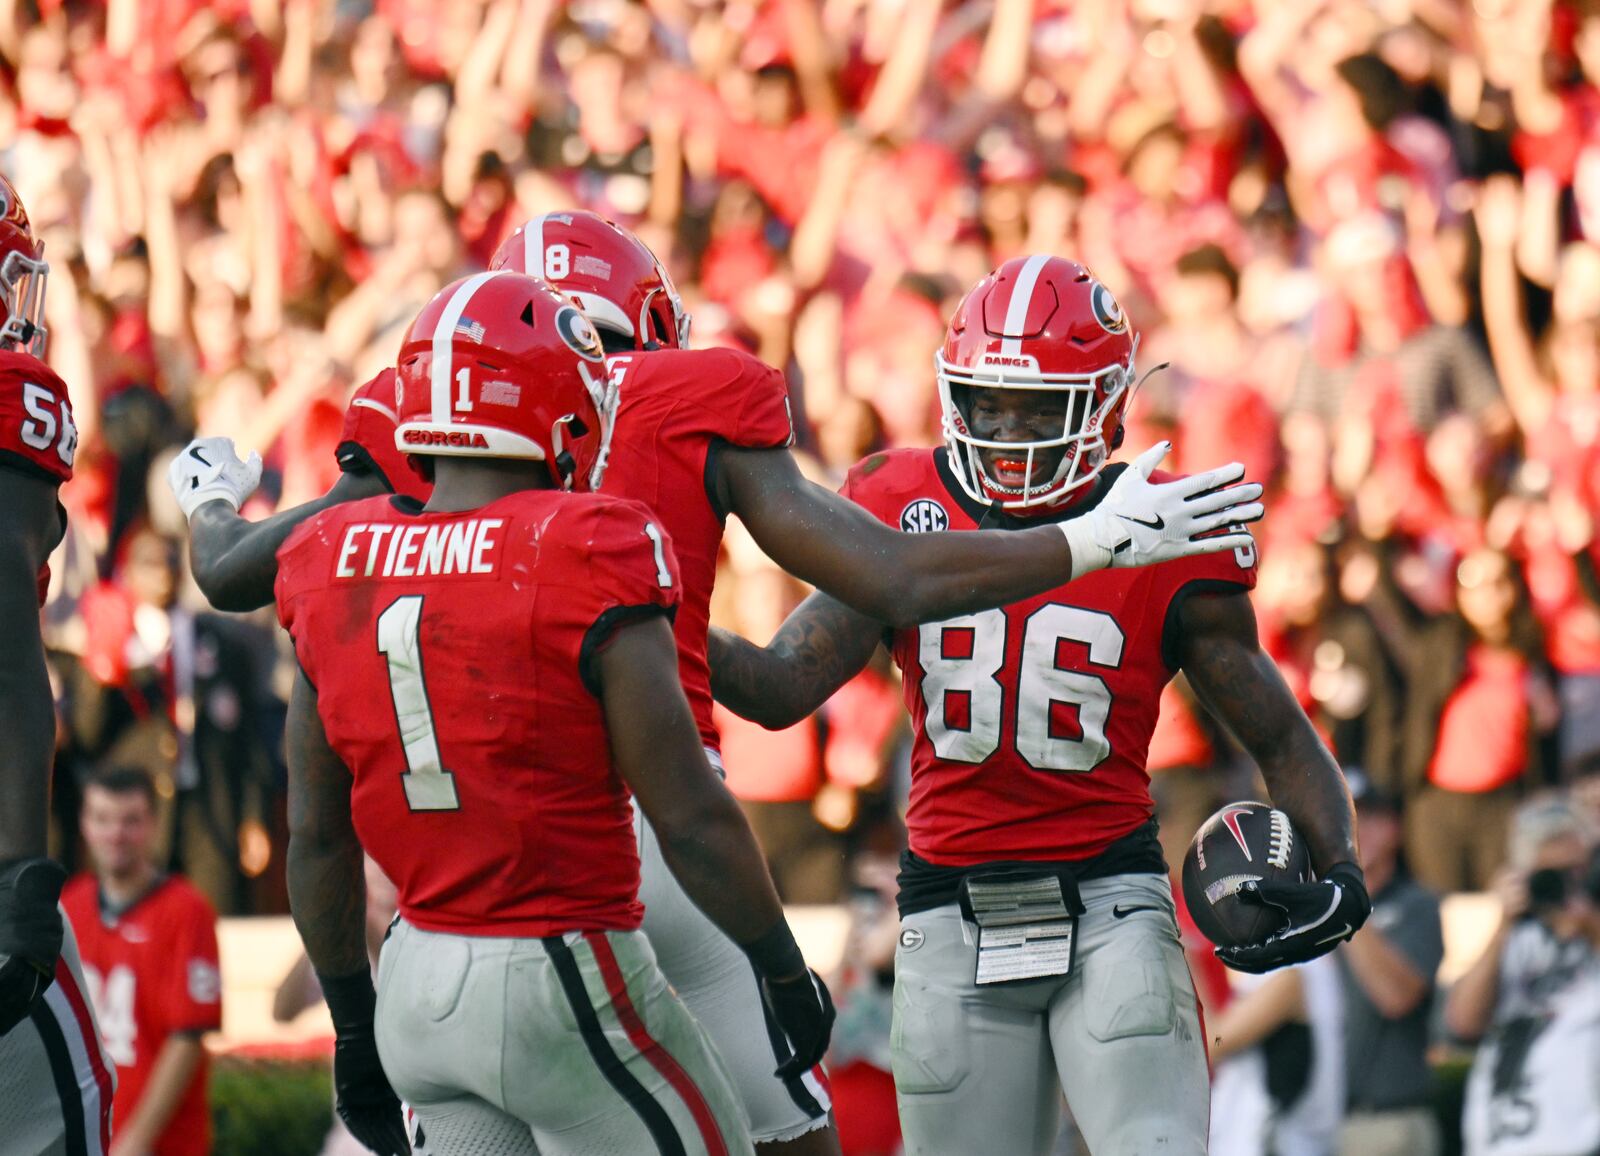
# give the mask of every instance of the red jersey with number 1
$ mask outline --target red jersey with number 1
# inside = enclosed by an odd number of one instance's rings
[[[54,371],[36,356],[14,350],[0,349],[0,468],[12,469],[60,485],[70,480],[77,443],[77,434],[67,388]],[[48,567],[41,567],[38,577],[38,595],[41,606],[44,602],[49,579]]]
[[[382,497],[335,506],[299,526],[280,551],[276,594],[281,622],[291,635],[331,745],[353,775],[351,813],[363,846],[397,887],[400,912],[418,928],[469,935],[535,937],[581,930],[631,930],[639,925],[638,865],[629,794],[613,767],[594,663],[619,628],[638,618],[674,612],[681,587],[669,540],[644,506],[599,495],[536,490],[512,494],[470,512],[430,513],[404,498]]]
[[[1152,813],[1146,757],[1162,689],[1174,674],[1172,613],[1182,592],[1249,590],[1256,580],[1254,549],[1231,551],[1141,568],[1100,571],[1021,603],[893,632],[892,646],[915,731],[908,824],[910,850],[933,864],[959,867],[1004,860],[1073,861],[1096,855],[1146,822]],[[895,451],[870,457],[852,469],[842,492],[891,526],[914,532],[974,530],[987,513],[986,527],[1037,525],[988,512],[961,491],[941,449]],[[1092,508],[1122,467],[1111,466],[1073,513]]]
[[[713,719],[706,648],[710,601],[724,529],[725,511],[718,510],[708,487],[715,455],[721,446],[761,449],[786,447],[794,440],[786,384],[781,374],[750,355],[730,349],[664,350],[609,356],[606,361],[619,390],[619,412],[602,489],[605,494],[645,502],[673,542],[684,577],[681,608],[675,620],[681,679],[704,744],[713,751],[721,746]],[[394,462],[399,456],[393,445],[394,425],[373,415],[371,400],[393,385],[381,376],[358,391],[346,423],[345,440],[362,446],[400,492],[424,497],[431,488]]]

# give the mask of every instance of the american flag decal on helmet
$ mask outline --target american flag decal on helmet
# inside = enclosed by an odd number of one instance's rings
[[[456,323],[454,329],[455,334],[477,343],[481,343],[485,334],[485,326],[463,315]]]

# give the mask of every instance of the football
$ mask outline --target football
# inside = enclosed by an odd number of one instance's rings
[[[1240,902],[1237,892],[1246,881],[1264,879],[1300,883],[1310,877],[1308,852],[1286,814],[1262,802],[1239,802],[1222,807],[1200,827],[1185,857],[1181,881],[1189,913],[1203,934],[1219,946],[1240,946],[1258,943],[1282,929],[1286,916],[1277,908]]]

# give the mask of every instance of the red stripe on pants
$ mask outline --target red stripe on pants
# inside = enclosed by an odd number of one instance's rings
[[[100,1137],[102,1151],[109,1152],[113,1093],[112,1075],[105,1065],[99,1039],[84,996],[64,958],[58,957],[55,979],[72,1010],[82,1044],[89,1061],[100,1099]]]
[[[603,933],[585,932],[584,937],[593,952],[613,1007],[630,1041],[652,1066],[665,1078],[688,1108],[698,1128],[709,1156],[727,1156],[727,1151],[714,1116],[693,1080],[670,1054],[650,1035],[630,1000],[623,975],[608,940]]]

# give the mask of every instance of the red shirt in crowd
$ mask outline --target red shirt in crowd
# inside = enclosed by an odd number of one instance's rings
[[[103,912],[96,878],[82,873],[67,883],[60,900],[77,936],[86,981],[108,1055],[118,1069],[113,1120],[128,1121],[141,1100],[160,1051],[170,1036],[220,1030],[222,1022],[221,983],[214,908],[192,883],[179,876],[165,876],[131,906],[113,917]],[[211,1150],[205,1057],[152,1151],[153,1156],[206,1156]]]
[[[810,716],[781,731],[768,731],[756,723],[745,720],[718,704],[713,707],[713,721],[719,732],[728,788],[738,799],[750,802],[808,802],[815,797],[822,784],[822,759],[815,717]]]
[[[1527,681],[1531,671],[1522,655],[1476,643],[1469,651],[1463,679],[1447,702],[1440,720],[1435,752],[1428,768],[1428,779],[1433,785],[1452,791],[1474,793],[1487,792],[1510,784],[1526,771],[1530,715]]]
[[[1547,656],[1554,669],[1563,675],[1590,674],[1600,671],[1600,613],[1585,595],[1575,560],[1556,545],[1551,544],[1543,548],[1530,550],[1524,570],[1534,611],[1544,630]]]

